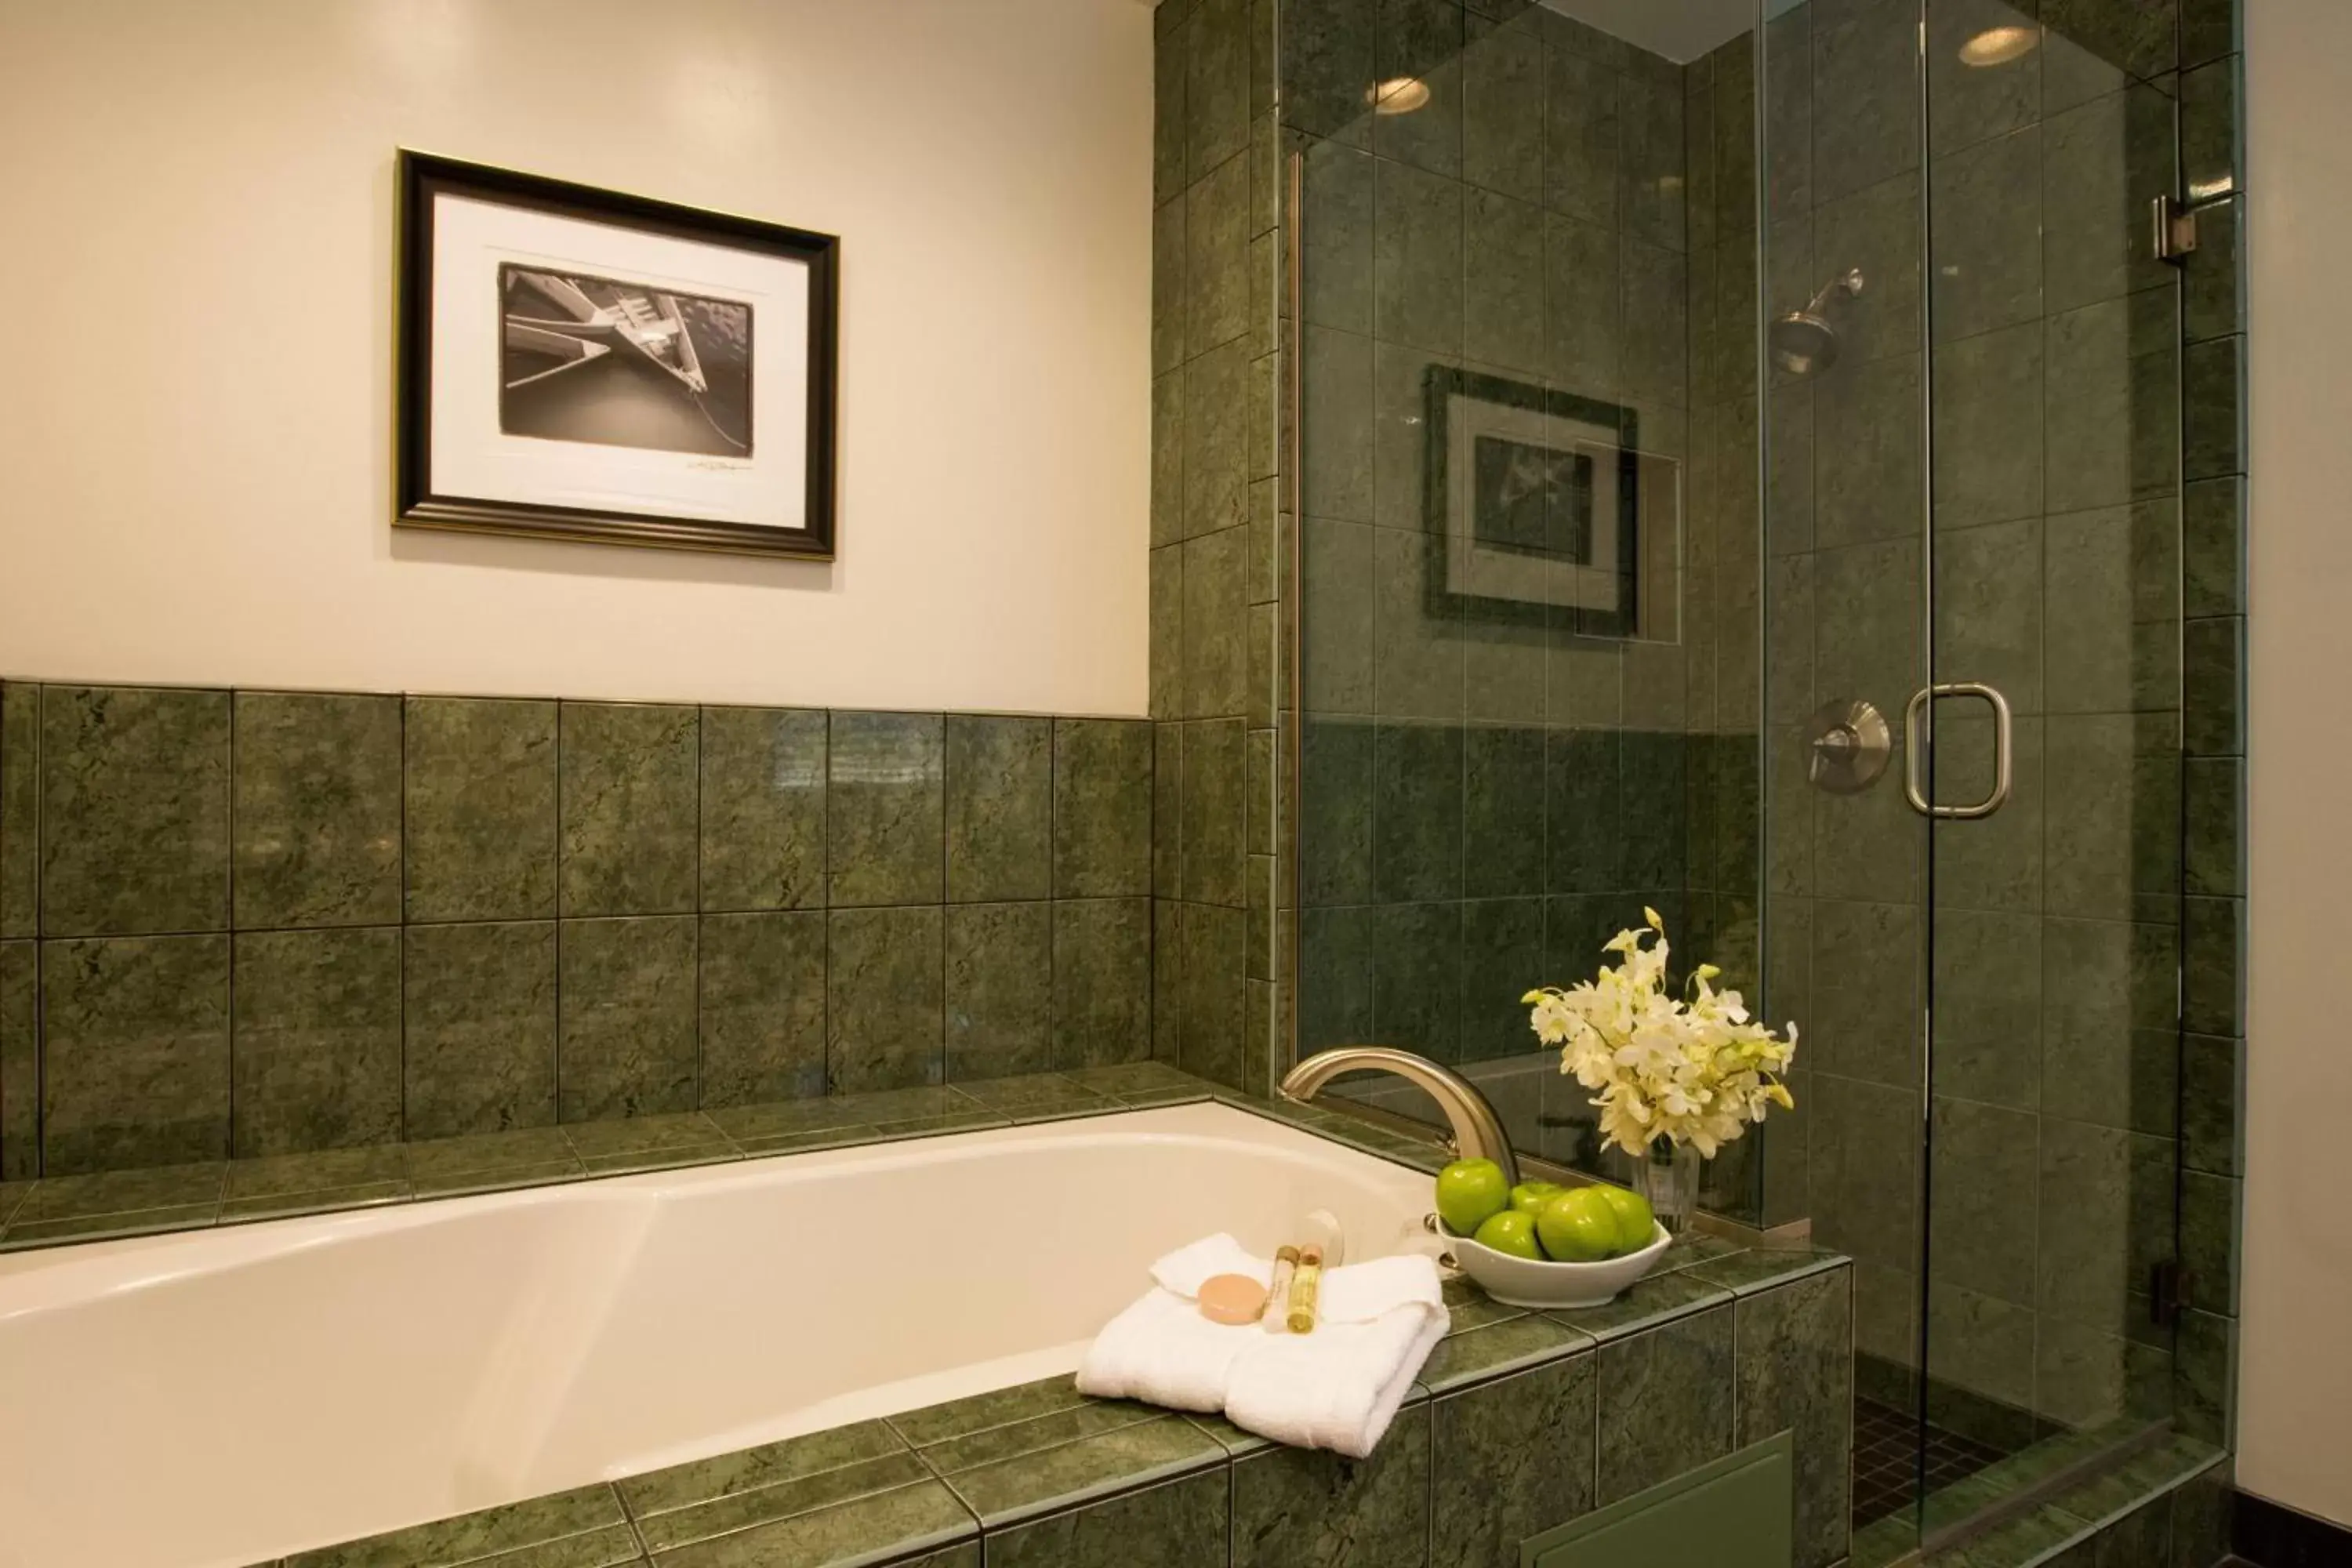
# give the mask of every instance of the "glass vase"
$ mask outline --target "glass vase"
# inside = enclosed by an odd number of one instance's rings
[[[1671,1235],[1679,1237],[1685,1231],[1696,1211],[1703,1162],[1696,1148],[1661,1138],[1651,1142],[1646,1157],[1635,1163],[1638,1189],[1649,1202],[1658,1223]]]

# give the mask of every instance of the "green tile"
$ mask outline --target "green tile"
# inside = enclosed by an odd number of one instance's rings
[[[1053,905],[1043,901],[954,905],[945,910],[945,1072],[952,1082],[1044,1070],[1052,1062]]]
[[[1056,1072],[1037,1072],[1022,1075],[955,1081],[956,1089],[987,1110],[1013,1118],[1017,1121],[1050,1119],[1069,1115],[1098,1113],[1118,1109],[1119,1101],[1106,1094],[1085,1087]]]
[[[2045,925],[2043,956],[2046,997],[2042,1104],[2044,1112],[2078,1121],[2169,1132],[2177,1115],[2177,1028],[2179,1018],[2179,933],[2173,926],[2052,919]]]
[[[937,1551],[977,1534],[971,1516],[944,1485],[928,1479],[854,1498],[660,1553],[656,1560],[662,1568],[771,1568],[784,1563],[799,1568],[840,1568],[885,1563],[915,1563],[973,1568],[974,1556]]]
[[[2177,1429],[2186,1436],[2221,1446],[2235,1443],[2239,1327],[2236,1319],[2193,1310],[2181,1314],[2175,1345],[2170,1405]]]
[[[1071,1377],[1056,1376],[990,1391],[888,1416],[888,1424],[910,1445],[919,1449],[984,1431],[1100,1403],[1076,1392]]]
[[[2187,752],[2195,756],[2242,755],[2244,745],[2242,720],[2244,621],[2241,616],[2190,620],[2183,627],[2183,738]]]
[[[484,1558],[626,1524],[626,1518],[611,1488],[599,1484],[375,1536],[324,1550],[298,1553],[286,1559],[286,1568],[452,1568]]]
[[[992,1531],[1021,1521],[1224,1463],[1226,1452],[1213,1438],[1180,1417],[1094,1404],[1013,1427],[997,1427],[922,1451],[986,1529]]]
[[[2180,1173],[2179,1260],[2188,1278],[2187,1298],[2200,1309],[2232,1317],[2237,1314],[2241,1195],[2239,1179],[2188,1170]]]
[[[584,1169],[561,1128],[544,1126],[410,1142],[405,1147],[410,1183],[419,1198],[578,1179]]]
[[[1174,380],[1187,358],[1185,334],[1187,202],[1181,187],[1170,190],[1157,203],[1152,214],[1150,363],[1154,375]],[[1154,517],[1154,541],[1181,536],[1173,524],[1163,530],[1160,520]]]
[[[1732,1291],[1703,1277],[1697,1265],[1677,1272],[1652,1275],[1637,1281],[1611,1302],[1600,1307],[1551,1310],[1546,1316],[1602,1343],[1732,1302]]]
[[[1149,899],[1056,900],[1052,906],[1052,1064],[1065,1069],[1144,1061],[1151,1054],[1151,911]]]
[[[820,1095],[824,1091],[826,975],[826,916],[818,910],[703,916],[699,942],[700,1104],[708,1109]]]
[[[2043,1314],[2119,1334],[2145,1314],[2132,1296],[2145,1288],[2150,1268],[2172,1251],[2178,1158],[2171,1140],[2044,1117],[2040,1126],[2041,1168],[2037,1309]]]
[[[229,938],[221,935],[93,939],[47,943],[41,952],[43,1173],[57,1175],[222,1158],[230,1152]]]
[[[382,1185],[405,1185],[407,1166],[404,1146],[394,1142],[371,1146],[320,1150],[312,1152],[233,1160],[228,1165],[225,1195],[229,1200],[278,1199],[346,1189],[368,1188]]]
[[[228,920],[230,702],[226,691],[50,686],[41,688],[41,928],[48,937],[225,930]]]
[[[2242,1035],[2244,1027],[2246,980],[2244,959],[2246,907],[2244,900],[2195,897],[2184,900],[2185,961],[2181,1001],[2183,1021],[2191,1031],[2213,1035]]]
[[[2084,510],[2168,492],[2176,482],[2179,458],[2179,372],[2177,349],[2171,346],[2171,290],[2159,289],[2053,315],[2047,322],[2046,450],[2068,455],[2068,462],[2052,466],[2046,479],[2049,510],[2054,513]],[[2160,306],[2167,342],[2152,349],[2143,347],[2142,334],[2149,330],[2135,313],[2154,314]]]
[[[1465,1276],[1456,1276],[1444,1281],[1443,1295],[1449,1315],[1449,1335],[1462,1335],[1470,1331],[1527,1315],[1527,1309],[1507,1305],[1495,1300]]]
[[[1060,719],[1054,721],[1053,834],[1053,893],[1062,899],[1138,896],[1150,892],[1153,727],[1141,721]]]
[[[0,1239],[0,1248],[7,1250],[115,1239],[208,1227],[218,1220],[222,1205],[207,1202],[191,1205],[142,1209],[114,1214],[49,1220],[32,1218],[23,1212]]]
[[[937,901],[943,897],[943,718],[936,714],[835,712],[831,719],[828,815],[828,900],[835,905],[886,905]]]
[[[1050,891],[1053,802],[1053,721],[1041,719],[949,714],[944,726],[944,803],[947,897],[956,903],[1044,899]]]
[[[1182,768],[1181,895],[1187,901],[1240,908],[1244,902],[1244,826],[1246,731],[1242,720],[1231,719],[1189,724],[1184,727]]]
[[[1242,336],[1249,325],[1249,167],[1235,146],[1213,167],[1200,171],[1185,195],[1185,322],[1188,353],[1194,357]],[[1233,0],[1217,0],[1212,9],[1228,13],[1235,9]]]
[[[569,1124],[562,1131],[587,1174],[599,1175],[724,1162],[737,1157],[735,1149],[716,1125],[699,1112],[647,1115]]]
[[[643,1521],[742,1494],[753,1493],[827,1471],[905,1454],[905,1446],[884,1421],[867,1420],[622,1479],[614,1485],[634,1518]]]
[[[47,1177],[37,1184],[15,1214],[11,1226],[17,1232],[29,1226],[60,1226],[139,1215],[180,1215],[188,1211],[205,1210],[217,1204],[223,1193],[227,1164],[215,1161]]]
[[[2180,142],[2183,184],[2191,196],[2200,200],[2237,189],[2243,172],[2243,121],[2241,105],[2242,58],[2233,54],[2184,72],[2180,79]]]
[[[29,941],[0,942],[0,1183],[17,1183],[38,1175],[40,1168],[40,1129],[39,957],[37,944]]]
[[[38,934],[40,757],[40,688],[23,682],[0,682],[0,938],[30,938]]]
[[[2183,474],[2188,480],[2201,480],[2244,472],[2242,337],[2232,335],[2188,345],[2182,358],[2183,433]]]
[[[697,973],[698,921],[692,916],[560,921],[560,1121],[572,1122],[688,1110],[698,1100]]]
[[[911,1087],[902,1089],[836,1094],[793,1100],[712,1110],[708,1115],[729,1137],[739,1142],[850,1128],[872,1130],[881,1126],[931,1121],[971,1112],[973,1103],[965,1094],[941,1087]]]
[[[2032,1114],[1937,1096],[1933,1100],[1929,1225],[1935,1250],[1935,1273],[1940,1281],[2022,1305],[2033,1299],[2035,1258],[2018,1242],[2033,1232],[2038,1122]]]
[[[414,1139],[437,1139],[551,1123],[556,1120],[557,1023],[557,932],[554,921],[409,927],[404,934],[404,1136]]]
[[[2044,174],[2041,128],[2029,126],[1934,159],[1929,197],[1936,214],[1932,318],[1938,341],[1958,340],[2038,319],[2042,306],[2042,220],[2037,205],[2016,200],[2016,193],[2039,186]]]
[[[1853,1331],[1850,1271],[1841,1268],[1742,1297],[1734,1308],[1736,1442],[1742,1446],[1764,1440],[1780,1430],[1794,1432],[1797,1562],[1798,1568],[1825,1568],[1847,1555],[1849,1533],[1853,1384]]]
[[[2045,1505],[2001,1523],[1956,1547],[1937,1552],[1934,1560],[1938,1568],[2021,1568],[2048,1560],[2049,1555],[2084,1533],[2084,1527],[2071,1516]]]
[[[2243,794],[2243,763],[2237,758],[2191,758],[2185,762],[2186,836],[2185,853],[2186,890],[2192,894],[2231,896],[2244,893],[2242,860]]]
[[[1725,1455],[1733,1448],[1733,1410],[1722,1393],[1734,1377],[1733,1310],[1720,1307],[1601,1345],[1598,1351],[1599,1502],[1613,1502]]]
[[[1230,1088],[1242,1083],[1244,1027],[1246,914],[1240,910],[1204,904],[1182,904],[1181,929],[1182,972],[1176,1066]]]
[[[1238,337],[1192,360],[1183,369],[1183,484],[1182,536],[1186,542],[1244,527],[1247,521],[1249,344]],[[1200,673],[1237,681],[1238,664],[1196,664],[1193,650],[1187,646],[1181,702],[1202,691]],[[1217,547],[1232,552],[1234,591],[1244,590],[1240,534],[1233,543]],[[1188,580],[1183,586],[1184,617],[1189,626],[1194,619],[1195,588]],[[1184,552],[1184,572],[1189,579],[1196,557],[1189,547]]]
[[[828,917],[827,1084],[837,1094],[940,1083],[944,1073],[944,988],[943,910],[938,906],[833,910]],[[844,752],[836,729],[835,761]]]
[[[561,709],[561,912],[567,917],[661,914],[693,910],[697,902],[698,710],[693,708],[566,701]]]
[[[1440,1394],[1497,1376],[1538,1366],[1591,1350],[1591,1336],[1544,1315],[1529,1313],[1453,1333],[1440,1343],[1423,1368],[1419,1382],[1429,1390]]]
[[[0,1181],[0,1227],[5,1227],[15,1215],[36,1184],[34,1179]]]
[[[932,1483],[928,1470],[914,1456],[901,1449],[770,1481],[755,1488],[736,1489],[669,1511],[649,1513],[640,1507],[634,1509],[639,1531],[648,1550],[659,1554],[701,1541],[800,1516],[856,1499]]]
[[[1083,1087],[1131,1105],[1148,1105],[1209,1098],[1217,1087],[1157,1061],[1139,1060],[1114,1064],[1065,1068],[1060,1075]]]
[[[2243,482],[2235,476],[2193,483],[2185,488],[2182,517],[2184,573],[2183,612],[2189,616],[2200,618],[2240,615],[2244,609],[2244,540]]]
[[[1233,1460],[1232,1568],[1339,1568],[1342,1564],[1381,1564],[1384,1568],[1408,1568],[1427,1563],[1431,1519],[1432,1443],[1430,1405],[1419,1400],[1406,1405],[1370,1458],[1356,1461],[1328,1451],[1276,1447]]]
[[[404,717],[404,884],[409,921],[485,921],[552,917],[556,913],[558,824],[557,706],[554,702],[413,697],[406,700]]]
[[[322,931],[246,931],[234,938],[232,1046],[233,1144],[238,1159],[393,1142],[402,1131],[402,933],[396,926]]]
[[[238,928],[393,924],[401,920],[402,710],[398,697],[239,691],[234,698],[234,920]]]
[[[988,1561],[997,1568],[1193,1568],[1200,1563],[1224,1561],[1228,1526],[1228,1479],[1222,1470],[1212,1470],[1112,1498],[1029,1523],[991,1532],[986,1546]]]
[[[1436,1568],[1465,1568],[1515,1560],[1518,1542],[1588,1512],[1596,1504],[1595,1357],[1580,1354],[1437,1398],[1430,1404],[1433,1458],[1430,1563]]]
[[[827,716],[824,710],[712,707],[702,709],[700,721],[700,908],[713,911],[815,909],[824,904]]]
[[[2189,1169],[2223,1175],[2242,1175],[2243,1133],[2242,1121],[2245,1066],[2245,1043],[2241,1039],[2189,1034],[2183,1037],[2181,1047],[2180,1122],[2183,1163]]]

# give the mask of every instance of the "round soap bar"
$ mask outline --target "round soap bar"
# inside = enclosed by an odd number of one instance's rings
[[[1211,1277],[1201,1286],[1198,1298],[1201,1312],[1212,1321],[1231,1326],[1256,1322],[1264,1309],[1267,1295],[1266,1288],[1252,1278],[1235,1273]]]

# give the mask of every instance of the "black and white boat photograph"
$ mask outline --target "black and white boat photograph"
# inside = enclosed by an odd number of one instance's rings
[[[677,292],[629,281],[506,264],[500,269],[502,338],[499,425],[508,435],[657,450],[749,457],[752,453],[752,309],[745,303]]]

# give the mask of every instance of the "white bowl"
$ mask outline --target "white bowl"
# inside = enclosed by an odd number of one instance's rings
[[[1446,1229],[1442,1232],[1460,1268],[1494,1299],[1506,1304],[1533,1308],[1586,1308],[1604,1305],[1644,1276],[1670,1244],[1670,1233],[1654,1221],[1654,1240],[1640,1250],[1607,1260],[1583,1263],[1531,1260],[1503,1253]]]

